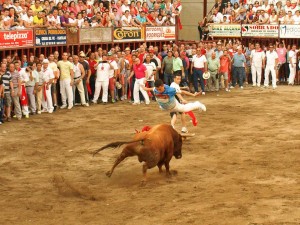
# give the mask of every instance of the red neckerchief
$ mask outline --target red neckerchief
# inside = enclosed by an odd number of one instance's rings
[[[255,50],[255,52],[262,52],[262,51],[261,47],[259,50]]]

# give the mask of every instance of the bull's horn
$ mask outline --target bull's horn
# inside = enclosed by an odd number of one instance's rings
[[[191,137],[195,136],[195,133],[181,133],[180,135],[183,137]]]

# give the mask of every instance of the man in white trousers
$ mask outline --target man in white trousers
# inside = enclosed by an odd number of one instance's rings
[[[257,86],[260,87],[261,81],[262,70],[264,67],[264,61],[265,55],[264,51],[260,48],[260,44],[258,43],[255,44],[255,49],[251,51],[250,60],[252,76],[253,86],[254,88],[257,84]]]
[[[277,86],[276,85],[276,71],[278,63],[278,55],[276,51],[274,49],[274,45],[271,44],[269,47],[269,51],[266,52],[266,61],[265,66],[266,64],[265,73],[264,87],[268,87],[269,85],[269,74],[271,71],[272,81],[272,86],[274,90]]]
[[[42,63],[42,77],[39,78],[42,79],[43,84],[42,85],[42,105],[43,109],[42,112],[45,112],[52,113],[54,109],[52,99],[51,88],[52,82],[53,84],[54,75],[53,70],[48,67],[49,63],[48,59],[44,59]]]
[[[107,61],[107,55],[103,55],[102,57],[102,61],[99,61],[94,67],[96,71],[96,75],[95,90],[94,97],[92,101],[96,105],[102,88],[103,93],[102,94],[102,100],[103,104],[107,104],[108,100],[108,96],[109,80],[109,76],[110,72],[109,71],[114,68],[110,61]]]
[[[289,66],[290,72],[288,81],[288,85],[294,85],[294,82],[296,73],[297,53],[296,46],[295,43],[292,47],[292,48],[288,53]]]
[[[142,93],[145,100],[145,104],[147,105],[150,104],[148,93],[144,90],[145,84],[146,83],[148,78],[147,69],[145,65],[141,62],[139,58],[136,58],[134,62],[133,69],[133,70],[128,78],[129,81],[134,74],[136,78],[134,85],[133,95],[134,97],[134,101],[133,105],[137,105],[140,104],[139,91]]]
[[[73,93],[73,97],[75,102],[75,91],[77,87],[80,97],[82,106],[88,106],[88,104],[86,104],[85,91],[84,92],[83,80],[85,76],[85,71],[83,66],[80,62],[79,64],[79,58],[77,55],[73,55],[74,73],[74,78]]]
[[[68,109],[72,109],[73,107],[73,92],[72,88],[73,84],[74,76],[73,64],[72,63],[68,61],[68,53],[66,52],[65,51],[62,55],[62,60],[59,61],[57,65],[59,67],[60,71],[60,91],[62,99],[62,104],[61,109],[67,108],[67,99],[68,101]]]

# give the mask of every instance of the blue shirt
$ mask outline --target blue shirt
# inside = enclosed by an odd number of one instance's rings
[[[234,53],[233,59],[234,61],[233,66],[236,67],[244,67],[244,63],[246,62],[246,58],[245,58],[244,54],[239,55],[237,52],[235,55]]]
[[[175,97],[176,93],[176,89],[171,87],[167,85],[164,85],[165,91],[161,93],[156,90],[156,88],[154,88],[154,94],[158,103],[160,106],[162,108],[166,110],[170,110],[174,108],[176,105],[176,101]]]
[[[146,23],[147,21],[146,17],[142,17],[139,15],[137,15],[136,19],[141,23]]]

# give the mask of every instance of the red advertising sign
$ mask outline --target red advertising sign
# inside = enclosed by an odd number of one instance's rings
[[[17,30],[13,31],[0,31],[0,48],[8,48],[25,47],[29,47],[33,46],[33,30]]]

